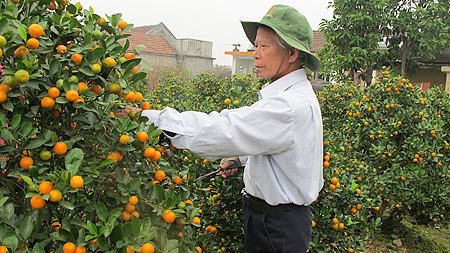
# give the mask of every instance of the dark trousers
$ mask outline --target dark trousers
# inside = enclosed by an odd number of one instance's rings
[[[246,253],[299,253],[308,251],[312,233],[312,221],[311,212],[309,206],[295,206],[292,208],[288,208],[281,210],[277,209],[270,213],[258,211],[245,203],[244,212],[244,224],[246,244]]]

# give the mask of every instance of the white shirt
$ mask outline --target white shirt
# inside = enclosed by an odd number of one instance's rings
[[[168,107],[161,111],[155,110],[144,110],[141,115],[149,118],[148,123],[155,123],[160,129],[176,133],[175,137],[169,137],[174,146],[181,149],[187,149],[200,156],[211,160],[237,156],[241,157],[248,156],[245,167],[244,176],[245,191],[253,196],[263,199],[268,203],[272,205],[292,203],[299,205],[310,205],[317,197],[323,185],[323,133],[321,113],[318,101],[310,83],[307,79],[305,69],[299,69],[265,86],[260,92],[260,100],[252,105],[235,109],[218,112],[205,113],[192,111],[180,112]]]

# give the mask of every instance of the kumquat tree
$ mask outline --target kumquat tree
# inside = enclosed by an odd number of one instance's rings
[[[53,252],[57,253],[106,252],[178,253],[189,252],[245,252],[240,191],[243,187],[242,174],[224,179],[219,177],[198,181],[194,179],[218,168],[218,161],[208,161],[186,150],[178,150],[155,125],[146,125],[146,119],[133,111],[125,118],[115,117],[117,110],[127,105],[148,109],[162,109],[168,105],[180,111],[195,110],[207,113],[251,105],[258,99],[257,92],[264,81],[248,75],[222,78],[206,73],[195,76],[168,70],[160,77],[158,87],[149,93],[146,71],[153,68],[139,57],[141,46],[130,50],[127,31],[134,26],[121,19],[121,14],[101,17],[92,10],[63,0],[0,0],[0,75],[0,167],[0,252]],[[363,252],[365,242],[372,240],[384,223],[396,223],[405,215],[414,216],[419,224],[438,227],[448,223],[450,203],[450,184],[449,93],[436,88],[423,93],[404,78],[391,73],[390,68],[384,68],[377,81],[364,89],[347,80],[337,80],[316,94],[322,109],[324,128],[324,186],[317,199],[312,205],[313,231],[310,252]]]

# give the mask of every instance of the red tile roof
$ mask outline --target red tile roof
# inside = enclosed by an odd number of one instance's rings
[[[323,37],[323,33],[319,31],[313,31],[313,33],[314,37],[312,46],[311,51],[314,52],[318,52],[321,48],[322,50],[323,46],[326,42],[326,41]]]
[[[132,49],[139,45],[142,45],[146,47],[141,51],[143,52],[160,54],[177,55],[177,51],[176,53],[163,38],[157,35],[151,35],[140,33],[138,33],[132,32],[128,39],[130,41],[130,45],[129,49]]]
[[[155,25],[147,25],[149,26],[144,26],[136,27],[130,30],[131,33],[146,33],[150,31],[151,30],[157,26]]]

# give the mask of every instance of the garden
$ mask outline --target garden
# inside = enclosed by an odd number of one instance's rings
[[[162,109],[168,105],[180,111],[194,110],[208,113],[250,105],[257,100],[257,92],[265,80],[256,79],[250,75],[221,78],[208,73],[192,76],[183,72],[168,70],[161,76],[155,91],[147,90],[147,72],[153,68],[139,57],[141,47],[130,49],[127,31],[133,27],[118,14],[102,17],[89,8],[62,0],[0,0],[0,62],[2,70],[0,77],[0,168],[0,252],[53,252],[57,253],[108,252],[176,253],[191,252],[245,252],[243,235],[241,190],[243,185],[241,172],[236,177],[194,181],[200,176],[218,168],[218,162],[204,159],[187,150],[180,150],[173,146],[157,127],[146,124],[146,119],[133,111],[125,118],[116,117],[115,112],[127,105],[148,109]],[[311,252],[364,252],[368,243],[391,225],[399,223],[407,217],[417,230],[425,226],[437,230],[449,227],[450,203],[450,108],[449,93],[438,86],[424,93],[392,66],[379,66],[382,70],[376,81],[364,88],[339,75],[317,95],[322,110],[324,126],[324,187],[311,207],[313,212]],[[430,245],[433,252],[446,252],[442,245]]]

